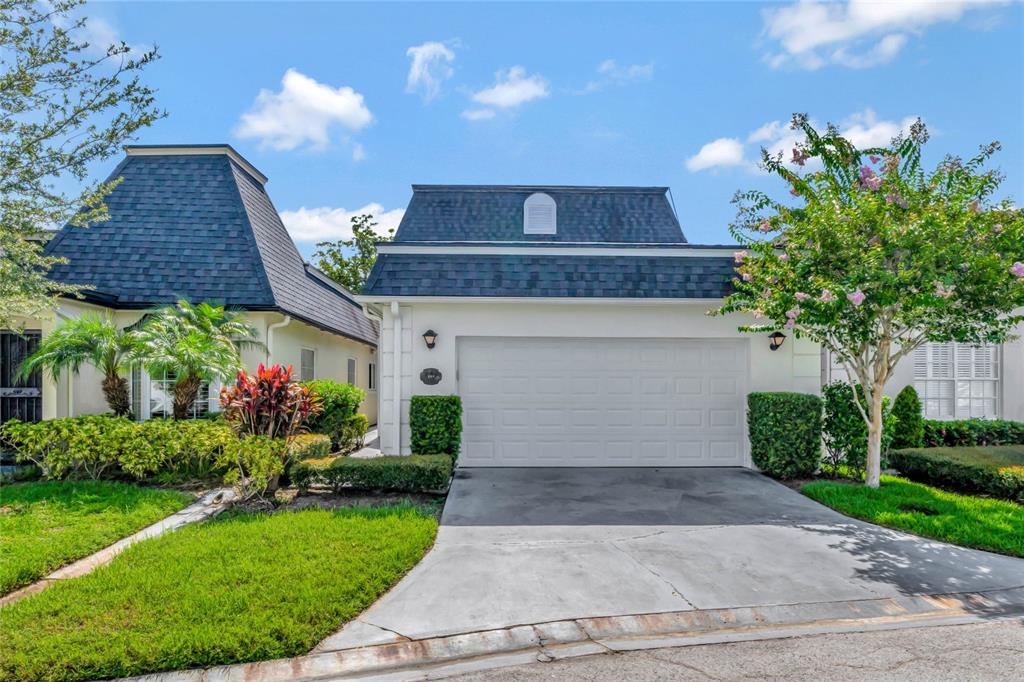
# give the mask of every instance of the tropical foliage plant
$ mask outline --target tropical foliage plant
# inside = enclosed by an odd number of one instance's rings
[[[310,417],[320,412],[322,408],[310,388],[292,380],[293,366],[274,365],[268,368],[261,363],[253,375],[240,370],[234,386],[222,388],[220,399],[223,416],[240,436],[263,436],[269,438],[288,439],[299,431]]]
[[[241,368],[240,350],[249,347],[260,347],[255,329],[245,321],[240,312],[205,302],[196,304],[181,299],[176,305],[163,307],[150,314],[139,328],[134,356],[153,376],[169,375],[175,377],[173,388],[173,419],[182,419],[186,417],[203,383],[216,380],[229,381]]]
[[[81,317],[63,320],[43,338],[36,350],[22,364],[19,371],[22,377],[26,378],[38,370],[48,371],[56,380],[64,370],[76,375],[84,364],[95,367],[103,377],[101,385],[105,400],[113,413],[119,417],[130,413],[129,389],[127,380],[121,375],[130,368],[130,358],[136,347],[136,339],[133,331],[119,328],[111,319],[94,315],[86,315]]]
[[[867,427],[866,484],[879,486],[882,450],[884,390],[899,362],[925,342],[1002,343],[1024,319],[1016,310],[1024,306],[1024,211],[994,197],[1002,175],[984,167],[1000,146],[993,142],[967,161],[948,155],[932,170],[925,169],[920,155],[929,135],[920,120],[886,146],[859,150],[832,125],[820,133],[803,114],[794,116],[791,126],[803,136],[788,158],[762,151],[763,169],[784,182],[793,200],[781,201],[760,190],[737,194],[738,216],[730,230],[743,248],[735,254],[736,268],[734,291],[716,313],[750,313],[756,320],[740,329],[764,334],[782,328],[815,341],[831,352],[864,394],[865,402],[854,402]]]
[[[52,313],[60,296],[77,294],[82,288],[73,283],[55,282],[48,277],[49,270],[63,260],[44,253],[44,231],[54,225],[84,227],[108,218],[103,200],[119,181],[85,182],[95,163],[120,153],[124,143],[165,114],[154,106],[154,91],[139,80],[142,70],[157,58],[156,50],[140,51],[122,42],[110,45],[90,45],[83,39],[86,20],[80,11],[82,0],[5,0],[0,7],[0,182],[0,328],[15,328],[15,316],[37,317]]]

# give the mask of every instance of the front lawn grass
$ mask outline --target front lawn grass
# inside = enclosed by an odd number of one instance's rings
[[[265,515],[239,514],[191,526],[132,546],[110,564],[86,576],[63,583],[1,610],[3,635],[0,641],[0,680],[85,680],[287,657],[306,653],[319,641],[365,609],[415,565],[433,542],[438,522],[410,507],[387,508],[352,508],[336,511],[312,510]]]
[[[58,568],[97,551],[185,507],[193,498],[180,492],[140,487],[122,483],[99,481],[49,481],[4,485],[0,489],[0,595],[38,580]]]
[[[1007,501],[956,494],[894,476],[882,476],[880,489],[872,489],[863,485],[830,481],[815,481],[802,486],[801,491],[809,497],[847,515],[887,527],[946,542],[1024,558],[1024,506]]]

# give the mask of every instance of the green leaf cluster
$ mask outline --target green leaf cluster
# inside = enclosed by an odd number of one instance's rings
[[[462,409],[461,398],[456,395],[415,395],[411,397],[409,419],[411,434],[411,449],[414,454],[445,454],[457,458],[461,445],[462,421]]]

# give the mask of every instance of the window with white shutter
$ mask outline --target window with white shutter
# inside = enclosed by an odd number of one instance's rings
[[[952,343],[928,343],[916,349],[913,357],[914,385],[920,396],[925,417],[936,419],[998,418],[1000,413],[1000,347],[993,345],[975,345]]]

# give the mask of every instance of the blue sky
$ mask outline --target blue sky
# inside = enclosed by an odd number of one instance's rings
[[[668,185],[689,241],[728,244],[733,194],[739,189],[774,186],[754,166],[760,146],[786,147],[790,113],[805,110],[818,122],[834,121],[864,143],[880,143],[919,115],[933,131],[928,153],[935,162],[945,153],[967,155],[994,138],[1005,145],[996,162],[1007,176],[1003,192],[1021,202],[1024,190],[1024,9],[1020,4],[947,2],[937,3],[656,3],[476,4],[218,3],[101,3],[88,6],[95,38],[115,37],[136,45],[158,44],[162,58],[145,76],[170,116],[143,133],[137,142],[150,144],[229,142],[270,178],[267,189],[305,256],[316,239],[344,237],[350,213],[369,207],[394,224],[409,199],[411,183],[466,183]]]

